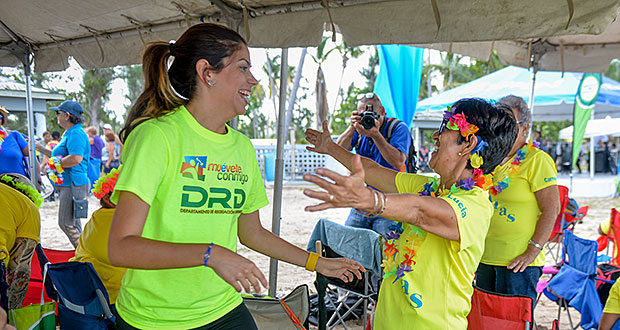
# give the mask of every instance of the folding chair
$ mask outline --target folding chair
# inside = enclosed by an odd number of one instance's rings
[[[110,310],[108,293],[94,269],[91,263],[71,261],[51,264],[47,258],[41,246],[37,244],[36,251],[45,281],[45,291],[48,297],[57,302],[58,306],[58,323],[62,329],[114,329],[115,319]]]
[[[22,308],[31,304],[39,304],[42,290],[43,288],[43,282],[42,271],[37,254],[38,253],[34,253],[31,262],[31,267],[30,280]],[[75,256],[75,250],[59,250],[42,248],[43,252],[50,262],[53,263],[65,262]],[[51,298],[45,296],[44,298],[45,302],[52,302]]]
[[[513,329],[523,329],[528,330],[531,328],[533,312],[532,309],[532,298],[526,296],[502,294],[487,291],[475,286],[471,301],[471,311],[467,317],[468,321],[468,330],[490,330]]]
[[[569,196],[568,198],[569,190],[567,186],[558,185],[559,194],[560,200],[560,209],[561,211],[557,218],[553,229],[549,239],[546,243],[546,254],[550,256],[555,264],[559,263],[561,258],[562,237],[564,229],[567,229],[566,215],[565,211],[568,205],[569,201]],[[572,226],[574,226],[574,222],[570,227],[572,231]]]
[[[277,329],[282,330],[300,330],[309,328],[309,297],[308,286],[304,284],[297,287],[283,298],[273,298],[265,296],[244,296],[243,299],[246,306],[252,315],[256,323],[259,330]]]
[[[603,306],[600,301],[596,288],[596,280],[603,280],[596,278],[597,270],[597,253],[598,245],[596,241],[581,239],[568,230],[564,230],[564,236],[562,256],[563,263],[559,271],[549,282],[543,292],[551,300],[558,302],[558,323],[559,325],[562,306],[565,309],[569,320],[571,329],[577,329],[573,325],[568,306],[575,307],[581,314],[581,326],[585,329],[597,328],[599,320],[602,314]]]
[[[620,242],[620,212],[616,209],[612,207],[610,217],[610,224],[609,229],[606,235],[604,236],[606,240],[607,246],[606,254],[609,255],[609,242],[613,242],[613,248],[611,256],[612,258],[611,262],[616,265],[620,265],[620,253],[618,253],[618,242]]]
[[[318,292],[319,318],[318,322],[319,330],[331,329],[338,324],[342,324],[345,329],[349,329],[344,321],[350,314],[357,318],[361,317],[353,312],[359,306],[363,304],[362,312],[363,328],[366,328],[368,303],[376,304],[379,286],[378,282],[381,277],[381,235],[371,230],[344,226],[322,218],[316,224],[307,247],[308,251],[316,252],[326,257],[332,258],[341,257],[347,257],[358,262],[366,268],[367,272],[362,274],[362,280],[355,278],[352,282],[346,283],[337,278],[327,277],[317,273],[315,283]],[[330,319],[327,320],[326,300],[335,310]]]

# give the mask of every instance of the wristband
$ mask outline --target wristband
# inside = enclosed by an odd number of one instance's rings
[[[319,255],[318,254],[314,252],[310,252],[308,256],[307,261],[305,267],[306,270],[311,271],[315,271],[316,266],[319,258]]]
[[[204,265],[206,268],[210,257],[211,251],[213,244],[214,243],[210,243],[208,248],[204,255],[203,254]]]
[[[531,245],[532,245],[540,250],[543,250],[543,246],[537,243],[532,240],[529,240],[528,244]]]

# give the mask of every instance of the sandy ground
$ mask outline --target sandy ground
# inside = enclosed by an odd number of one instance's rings
[[[303,208],[313,202],[302,194],[302,190],[309,186],[298,185],[294,186],[285,186],[283,191],[282,204],[281,236],[290,242],[304,249],[315,224],[319,218],[326,218],[339,223],[344,223],[349,211],[348,209],[329,210],[316,213],[304,212]],[[611,207],[620,207],[620,198],[606,198],[604,199],[578,199],[580,206],[586,205],[590,206],[588,216],[575,227],[575,232],[578,236],[589,239],[596,239],[598,223],[609,217]],[[42,229],[41,240],[44,247],[59,249],[71,249],[71,245],[66,237],[58,227],[57,222],[57,202],[45,202],[41,209]],[[287,292],[301,284],[307,284],[314,293],[314,274],[306,271],[302,268],[281,262],[278,269],[277,291]],[[555,303],[543,297],[540,301],[535,311],[535,318],[540,329],[551,328],[551,321],[557,317],[558,309]],[[270,259],[239,244],[239,253],[255,262],[262,271],[268,277]],[[271,228],[272,210],[272,203],[261,210],[262,225],[266,228]],[[91,213],[99,208],[98,201],[94,197],[90,197],[89,204],[89,212]],[[561,329],[568,328],[568,321],[564,312],[561,317]],[[579,319],[579,313],[571,308],[571,315],[576,325]],[[361,323],[357,322],[348,323],[350,329],[362,329]],[[273,189],[268,188],[267,192],[271,203],[273,196]],[[551,265],[551,260],[547,257],[547,263]]]

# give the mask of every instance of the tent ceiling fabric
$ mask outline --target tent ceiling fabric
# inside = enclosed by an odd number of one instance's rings
[[[435,49],[475,57],[481,59],[488,59],[492,50],[496,52],[502,62],[508,65],[513,65],[527,68],[531,65],[528,60],[528,48],[531,41],[531,53],[533,57],[533,64],[537,70],[548,71],[593,72],[604,72],[608,67],[611,60],[618,57],[620,53],[620,20],[615,20],[600,35],[582,34],[543,38],[504,41],[466,42],[419,44],[415,46]]]
[[[83,68],[90,68],[139,63],[144,46],[143,42],[176,39],[189,24],[195,24],[201,20],[224,23],[245,35],[246,28],[250,32],[249,45],[257,47],[317,46],[325,29],[331,29],[332,23],[350,45],[399,43],[404,44],[523,39],[575,34],[579,33],[594,34],[600,33],[615,19],[620,0],[529,0],[523,1],[501,0],[469,0],[386,1],[380,0],[303,1],[276,0],[233,2],[229,0],[110,0],[106,1],[46,0],[14,1],[0,0],[0,21],[21,38],[31,44],[35,54],[35,70],[39,72],[61,70],[67,67],[67,56],[73,56]],[[20,62],[6,50],[1,50],[12,40],[0,31],[0,65],[15,66]],[[574,13],[566,30],[566,25],[569,20],[568,2],[574,2]],[[248,11],[248,27],[244,26],[243,5]],[[433,1],[438,7],[439,21],[434,18]],[[322,4],[329,3],[329,12]]]

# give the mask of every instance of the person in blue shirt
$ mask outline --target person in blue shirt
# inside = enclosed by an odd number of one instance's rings
[[[349,151],[353,149],[361,156],[369,158],[384,167],[398,171],[405,171],[408,151],[411,143],[410,131],[405,123],[399,122],[394,128],[390,137],[388,139],[388,127],[389,122],[396,119],[386,116],[385,109],[382,105],[379,96],[374,93],[366,93],[358,96],[358,104],[357,111],[353,111],[350,120],[350,125],[337,140],[337,144]],[[389,232],[388,227],[396,222],[377,216],[368,217],[353,208],[344,224],[348,226],[371,229],[383,235]],[[362,113],[368,109],[374,111],[377,116],[374,121],[374,126],[366,130],[361,123]]]
[[[57,107],[49,108],[56,112],[58,124],[66,130],[62,138],[53,150],[45,149],[38,150],[50,157],[62,156],[60,164],[66,170],[63,174],[63,184],[53,184],[59,193],[59,201],[58,222],[61,229],[67,236],[73,246],[77,247],[82,229],[80,219],[73,216],[73,199],[80,200],[87,199],[90,183],[88,176],[88,167],[91,151],[89,139],[82,126],[84,110],[80,104],[74,101],[68,100],[63,102]]]
[[[11,173],[17,173],[29,177],[26,171],[24,160],[29,154],[28,145],[26,140],[20,132],[16,131],[12,131],[4,127],[6,123],[9,112],[4,107],[0,107],[0,174]]]

